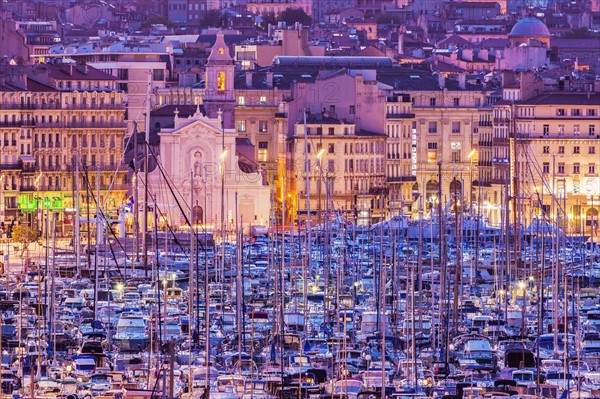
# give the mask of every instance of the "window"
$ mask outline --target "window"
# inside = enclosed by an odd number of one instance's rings
[[[260,105],[265,105],[267,103],[267,99],[266,96],[260,96],[259,103],[260,101]]]
[[[559,116],[566,116],[566,114],[565,109],[560,108],[558,109],[557,110],[556,115]]]
[[[544,126],[543,124],[543,134],[544,136],[548,136],[549,134],[549,125],[545,124]]]
[[[435,150],[431,150],[427,151],[427,162],[429,163],[433,163],[437,162],[437,151]]]
[[[429,122],[429,126],[428,131],[430,133],[437,133],[437,122]]]
[[[580,154],[580,147],[578,146],[574,146],[573,149],[573,154]]]
[[[433,97],[429,99],[429,105],[433,107],[434,106],[436,106],[436,98]]]
[[[563,146],[559,146],[558,149],[558,153],[560,154],[564,154],[565,152],[565,147]]]
[[[261,162],[267,162],[268,156],[268,142],[264,141],[260,141],[259,143],[258,141],[258,161]]]
[[[245,105],[245,97],[243,96],[239,96],[238,99],[238,105],[242,105],[241,106]]]
[[[261,132],[263,133],[268,131],[268,127],[267,122],[269,121],[265,120],[259,120],[259,132]]]
[[[595,171],[595,165],[594,163],[590,163],[588,166],[588,172],[589,174],[593,174],[597,173]]]
[[[550,152],[549,146],[543,146],[543,154],[549,154]]]
[[[559,136],[563,136],[565,132],[565,125],[558,125],[558,132]]]
[[[594,109],[588,109],[587,112],[587,116],[597,116],[596,110]]]
[[[237,129],[239,132],[246,132],[246,120],[238,120],[238,124]]]
[[[565,164],[563,163],[558,163],[558,172],[556,173],[561,174],[565,174]]]
[[[460,133],[460,122],[452,122],[452,133]]]
[[[334,127],[329,127],[328,130],[328,135],[333,136],[335,132],[335,131]]]
[[[453,98],[453,104],[456,108],[457,107],[460,105],[460,98]]]
[[[437,142],[428,142],[427,146],[428,150],[437,150]]]
[[[117,76],[119,80],[128,80],[128,77],[129,69],[118,69],[117,72]]]
[[[575,136],[579,136],[580,132],[580,125],[574,125],[573,130],[573,132]]]
[[[544,162],[542,166],[542,172],[547,174],[550,173],[550,163],[548,162]]]
[[[321,127],[317,127],[317,131],[316,134],[318,135],[322,135],[323,133],[323,128]]]
[[[579,174],[580,172],[580,165],[579,163],[575,163],[573,166],[573,174]]]
[[[588,132],[589,132],[589,136],[594,136],[595,134],[595,125],[589,125]]]
[[[579,109],[571,109],[571,116],[581,116],[581,110]]]
[[[452,150],[451,157],[452,157],[451,161],[457,163],[462,161],[461,154],[461,150]]]
[[[330,154],[334,154],[335,152],[335,145],[333,143],[329,143],[331,144],[328,144],[328,153]]]
[[[334,172],[335,170],[335,160],[328,160],[328,172]]]
[[[351,114],[355,114],[355,107],[356,106],[352,105],[350,106],[349,107],[349,113]]]
[[[588,149],[588,154],[594,154],[596,153],[595,148],[595,146],[590,146]]]

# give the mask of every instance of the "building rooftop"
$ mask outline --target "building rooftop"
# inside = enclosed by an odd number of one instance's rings
[[[344,67],[353,68],[373,68],[389,66],[393,66],[393,60],[388,57],[364,57],[342,56],[332,57],[334,56],[324,56],[320,57],[310,56],[276,56],[273,61],[273,65],[280,66],[305,67],[321,67],[327,69]]]
[[[549,92],[532,98],[527,100],[523,100],[518,104],[527,105],[573,105],[596,106],[600,106],[600,92],[586,93],[578,92],[574,93],[570,92]]]
[[[510,36],[550,36],[550,33],[546,25],[540,20],[534,17],[529,16],[517,22],[513,27],[509,35]]]

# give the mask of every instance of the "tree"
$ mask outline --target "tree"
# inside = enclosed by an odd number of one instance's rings
[[[303,25],[311,25],[312,18],[308,15],[306,13],[302,8],[288,8],[283,11],[278,17],[278,21],[284,22],[289,26],[294,25],[297,21]]]
[[[26,225],[18,225],[13,228],[12,238],[14,242],[23,244],[20,256],[22,257],[28,248],[31,243],[36,241],[39,237],[38,232],[33,228]]]
[[[222,15],[220,10],[208,10],[202,19],[202,25],[212,27],[222,27],[223,25],[224,19]]]

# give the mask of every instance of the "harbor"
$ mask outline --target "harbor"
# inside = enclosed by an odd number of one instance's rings
[[[598,397],[600,393],[600,309],[598,295],[600,251],[594,241],[569,238],[557,230],[518,239],[472,216],[439,218],[432,213],[430,218],[412,221],[400,216],[369,226],[358,226],[338,216],[326,217],[322,225],[242,228],[222,237],[208,226],[195,226],[195,231],[155,231],[146,238],[147,252],[140,251],[142,241],[110,234],[99,244],[82,245],[75,251],[72,239],[40,239],[26,247],[5,239],[1,246],[6,264],[0,293],[2,313],[2,395],[29,398],[327,398],[398,397],[490,398],[495,397]]]

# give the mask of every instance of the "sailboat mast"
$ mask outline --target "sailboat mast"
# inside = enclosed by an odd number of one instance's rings
[[[305,157],[305,178],[306,200],[306,210],[307,214],[306,229],[306,246],[304,267],[302,268],[303,288],[303,300],[304,322],[304,328],[306,329],[308,306],[307,301],[307,292],[308,288],[307,279],[307,269],[310,270],[311,266],[311,221],[310,198],[310,162],[308,157],[309,151],[307,120],[307,110],[305,109],[303,113],[304,135]]]
[[[76,273],[78,277],[81,277],[81,244],[80,221],[81,216],[80,207],[80,193],[81,189],[80,187],[79,164],[79,156],[77,152],[74,157],[75,163],[75,191],[73,197],[75,200],[75,211],[74,230],[73,243],[75,247],[76,263]]]
[[[144,160],[144,201],[143,208],[144,210],[142,222],[142,258],[144,270],[144,274],[147,279],[148,276],[148,245],[147,241],[148,207],[148,171],[149,167],[148,163],[150,132],[150,116],[151,106],[152,84],[152,73],[150,70],[148,74],[148,79],[146,103],[145,126]]]
[[[194,172],[192,169],[190,172],[190,244],[189,256],[190,260],[190,270],[188,282],[189,295],[188,316],[189,330],[191,331],[192,320],[194,312],[194,304],[198,307],[198,292],[193,292],[194,282],[198,280],[197,267],[194,263],[198,261],[195,255],[195,250],[197,236],[194,229],[194,225],[196,221],[197,212],[194,206],[194,190],[195,186],[194,177]],[[164,259],[166,263],[168,260],[168,253],[166,251]],[[192,381],[191,366],[190,368],[190,381]],[[197,325],[196,327],[197,334],[199,333]],[[158,250],[158,242],[157,244],[157,252]]]
[[[133,232],[135,256],[132,259],[131,277],[133,277],[135,268],[135,261],[139,261],[139,222],[139,183],[138,150],[138,139],[137,122],[134,121],[133,139],[134,143],[134,156],[133,161],[134,173],[133,180],[134,178],[133,207]]]
[[[94,255],[94,320],[97,320],[98,300],[98,282],[99,278],[98,263],[98,257],[99,245],[102,240],[102,233],[100,221],[101,220],[100,211],[100,166],[98,166],[97,173],[97,181],[96,214],[95,220],[96,228],[96,239]],[[90,220],[89,213],[88,215],[88,223]]]

